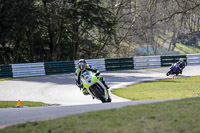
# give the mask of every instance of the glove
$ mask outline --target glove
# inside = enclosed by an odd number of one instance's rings
[[[99,76],[100,74],[100,72],[98,70],[96,74],[95,75],[95,76]]]
[[[83,88],[83,85],[78,83],[77,84],[77,85],[80,89]]]

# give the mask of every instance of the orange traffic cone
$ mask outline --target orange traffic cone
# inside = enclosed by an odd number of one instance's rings
[[[21,101],[19,100],[18,99],[17,108],[20,108],[21,106]]]
[[[173,74],[172,79],[174,79],[174,75]]]

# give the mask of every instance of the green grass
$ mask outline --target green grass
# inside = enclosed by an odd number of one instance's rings
[[[13,79],[11,78],[0,78],[0,81],[3,81]]]
[[[0,108],[7,108],[11,107],[12,108],[16,108],[18,101],[0,101]],[[48,104],[46,104],[41,102],[37,102],[25,101],[21,101],[21,106],[32,107],[40,106],[44,106]]]
[[[188,46],[178,43],[176,43],[176,47],[175,47],[174,51],[179,51],[181,55],[182,54],[187,54],[200,53],[200,49],[199,48],[191,47],[193,46]]]
[[[177,78],[173,79],[167,79],[155,81],[145,83],[137,84],[130,86],[126,88],[121,88],[114,90],[114,94],[119,96],[125,98],[133,100],[138,100],[157,99],[176,98],[185,97],[200,96],[200,76],[196,76],[194,77]]]
[[[181,100],[164,102],[160,103],[148,104],[133,106],[129,106],[118,109],[113,109],[101,111],[91,112],[75,115],[65,117],[57,119],[47,121],[27,122],[29,123],[20,124],[0,130],[1,133],[29,133],[27,132],[36,133],[148,133],[176,133],[180,132],[187,133],[200,133],[200,118],[199,120],[200,113],[200,98],[198,97],[196,98],[190,98]]]

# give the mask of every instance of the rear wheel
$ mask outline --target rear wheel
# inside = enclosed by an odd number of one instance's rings
[[[111,102],[112,101],[109,95],[107,102]]]

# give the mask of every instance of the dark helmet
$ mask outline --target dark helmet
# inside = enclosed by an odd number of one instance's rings
[[[84,59],[80,59],[78,62],[78,68],[82,71],[84,71],[86,68],[86,61]]]

